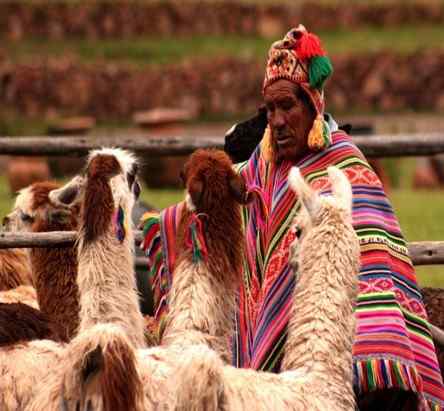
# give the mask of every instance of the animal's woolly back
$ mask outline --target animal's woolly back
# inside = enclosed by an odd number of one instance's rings
[[[352,385],[352,347],[355,329],[355,319],[353,313],[353,305],[356,298],[360,259],[359,241],[352,225],[352,196],[351,185],[343,172],[336,167],[329,167],[327,171],[331,186],[332,195],[322,196],[310,187],[297,168],[293,168],[289,175],[289,184],[295,191],[302,205],[303,224],[299,218],[296,223],[301,225],[302,235],[293,242],[290,257],[290,265],[297,268],[297,281],[288,330],[288,334],[282,366],[284,370],[305,369],[313,371],[319,387],[324,383],[330,385],[329,392],[334,403],[342,409],[351,409],[355,406]],[[336,360],[331,362],[332,355]]]
[[[289,173],[288,180],[290,186],[296,193],[301,200],[306,210],[313,216],[320,206],[322,202],[333,202],[335,208],[344,210],[351,217],[352,199],[352,192],[350,183],[344,173],[336,167],[332,166],[327,168],[327,171],[331,186],[333,198],[328,196],[319,197],[315,191],[306,183],[300,172],[299,168],[295,167],[292,168]]]
[[[224,152],[217,150],[197,150],[189,159],[185,166],[183,177],[186,188],[186,205],[183,210],[178,230],[178,256],[173,275],[173,281],[169,296],[169,314],[165,323],[165,329],[162,341],[166,345],[179,344],[183,347],[187,345],[207,344],[228,360],[229,354],[228,341],[233,328],[235,297],[235,291],[240,282],[242,256],[244,241],[239,203],[244,203],[247,198],[247,193],[242,179],[233,171],[231,161]]]
[[[78,236],[78,254],[79,268],[78,281],[81,301],[80,324],[80,332],[102,322],[119,323],[128,334],[132,342],[139,347],[145,345],[143,319],[139,309],[134,270],[134,237],[131,218],[131,211],[140,193],[140,187],[137,181],[137,163],[134,156],[125,150],[106,148],[99,150],[95,150],[90,154],[84,176],[74,178],[62,188],[51,193],[53,200],[69,208],[73,205],[80,204],[80,228]]]
[[[32,282],[36,288],[39,306],[42,313],[50,320],[58,325],[65,339],[71,339],[77,330],[79,306],[76,281],[77,273],[77,263],[76,248],[72,247],[33,248],[26,251],[26,260],[30,262],[32,270]],[[56,183],[47,181],[36,183],[21,190],[16,199],[13,211],[5,218],[7,230],[18,231],[45,232],[50,231],[69,231],[77,229],[78,216],[79,212],[78,208],[67,210],[53,203],[49,196],[50,192],[60,186]]]
[[[294,169],[290,176],[290,185],[295,188],[308,222],[303,228],[302,237],[295,241],[300,249],[298,254],[290,256],[298,261],[299,275],[295,288],[280,374],[270,373],[224,366],[218,358],[202,350],[196,355],[191,350],[183,355],[182,365],[175,376],[177,381],[184,381],[176,395],[176,409],[249,410],[253,404],[260,404],[260,410],[273,410],[277,409],[297,411],[309,410],[353,411],[355,407],[352,383],[352,349],[354,330],[353,302],[356,296],[357,277],[359,270],[359,242],[351,224],[351,204],[350,185],[340,171],[333,169],[327,170],[332,183],[333,196],[321,197],[304,181],[298,169]]]
[[[189,229],[194,219],[205,235],[201,237],[204,242],[205,252],[212,256],[206,260],[214,271],[232,275],[239,272],[242,260],[244,236],[243,237],[240,209],[240,204],[246,204],[249,200],[244,182],[241,177],[234,172],[232,163],[228,156],[222,150],[198,150],[191,155],[184,168],[183,177],[186,188],[186,207],[183,212],[179,229],[178,247],[182,258],[190,255],[191,246]]]

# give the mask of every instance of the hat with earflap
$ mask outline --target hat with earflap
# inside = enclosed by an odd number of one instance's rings
[[[332,73],[333,69],[331,62],[323,48],[320,40],[315,34],[308,32],[302,24],[290,30],[283,39],[273,43],[269,50],[263,89],[279,79],[286,79],[300,86],[307,94],[317,114],[308,137],[308,147],[316,152],[329,146],[331,142],[331,134],[327,122],[323,119],[324,105],[324,94],[323,89],[325,82]]]

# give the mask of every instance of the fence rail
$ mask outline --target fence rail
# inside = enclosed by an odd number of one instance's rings
[[[47,156],[61,155],[78,156],[86,155],[92,149],[107,146],[116,146],[155,156],[173,156],[189,154],[199,148],[213,147],[222,148],[224,142],[222,137],[168,137],[164,138],[144,135],[136,135],[132,136],[70,136],[16,137],[0,136],[0,153],[9,155],[38,156],[42,155]],[[423,156],[444,153],[444,133],[428,133],[426,134],[404,134],[361,136],[354,136],[353,140],[367,157],[389,157],[412,156]]]
[[[76,232],[72,231],[68,232],[56,232],[34,233],[27,233],[5,232],[0,233],[0,248],[10,248],[59,247],[72,246],[76,239]],[[429,265],[444,264],[444,241],[430,241],[426,242],[413,242],[408,244],[408,249],[414,265]],[[147,265],[147,259],[142,257],[136,257],[136,265],[141,266]],[[142,237],[142,231],[136,231],[135,236],[136,244],[140,244]]]

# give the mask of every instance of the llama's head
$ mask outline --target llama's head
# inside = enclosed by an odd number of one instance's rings
[[[58,204],[67,208],[80,204],[81,210],[81,230],[84,241],[90,242],[109,230],[111,226],[115,227],[117,237],[123,241],[127,232],[127,228],[131,223],[131,211],[140,194],[140,186],[137,180],[138,165],[134,155],[127,151],[117,148],[105,148],[98,150],[93,150],[89,155],[84,175],[74,177],[71,181],[61,188],[50,193],[51,200]]]
[[[137,360],[134,349],[125,332],[118,325],[102,323],[97,325],[78,335],[67,345],[63,362],[54,365],[54,371],[47,376],[44,383],[45,389],[39,391],[31,403],[30,410],[69,411],[109,411],[118,410],[141,411],[145,409],[144,402],[143,389],[137,367]]]
[[[185,165],[182,176],[186,189],[186,203],[189,211],[194,211],[198,213],[214,214],[224,209],[228,208],[235,203],[246,204],[249,199],[244,181],[232,168],[232,163],[227,154],[220,150],[208,149],[200,149],[192,154]]]
[[[344,173],[337,168],[332,166],[327,169],[328,176],[331,184],[332,195],[321,196],[305,182],[298,168],[294,167],[291,169],[288,177],[289,185],[296,193],[298,198],[301,203],[301,209],[300,214],[296,221],[300,225],[300,229],[304,230],[309,227],[319,225],[325,218],[336,216],[347,223],[351,223],[352,213],[352,192],[350,183]]]
[[[314,228],[330,224],[335,227],[345,227],[347,231],[353,231],[352,224],[352,192],[350,183],[344,173],[336,167],[329,167],[327,171],[331,185],[331,195],[322,196],[307,184],[301,174],[298,168],[294,167],[290,170],[288,178],[290,187],[295,191],[301,204],[301,208],[293,223],[293,229],[301,233],[299,241],[294,241],[290,249],[290,263],[295,273],[297,273],[301,240],[305,238],[306,234],[315,232]]]
[[[48,197],[50,191],[58,187],[57,183],[49,182],[38,182],[40,183],[35,183],[19,191],[15,201],[13,210],[3,220],[3,226],[8,231],[28,232],[32,231],[32,226],[37,216],[38,212],[50,207],[51,203]]]
[[[234,162],[240,162],[248,160],[261,140],[263,136],[268,123],[266,106],[261,106],[256,114],[245,121],[235,124],[226,132],[224,149]]]

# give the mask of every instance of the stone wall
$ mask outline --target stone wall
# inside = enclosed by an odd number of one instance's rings
[[[263,78],[263,62],[230,58],[195,61],[175,65],[157,66],[138,69],[129,66],[104,63],[85,65],[69,58],[36,62],[32,65],[13,64],[5,60],[0,60],[0,106],[7,110],[16,111],[28,116],[40,116],[50,114],[77,115],[92,115],[105,120],[129,119],[135,111],[157,107],[184,107],[202,115],[237,114],[254,110],[261,101],[261,86]],[[378,110],[393,112],[405,110],[444,111],[444,52],[424,52],[408,56],[385,53],[361,56],[338,56],[333,59],[335,71],[326,88],[328,109],[345,112],[358,109],[367,111]]]
[[[444,4],[442,0],[375,3],[341,2],[337,4],[326,4],[321,2],[297,1],[280,4],[247,3],[242,1],[186,1],[180,0],[134,1],[93,1],[84,2],[74,1],[34,1],[2,0],[0,6],[0,37],[18,40],[27,37],[39,36],[59,39],[70,37],[103,38],[116,38],[146,35],[173,35],[220,34],[233,33],[277,37],[300,21],[313,31],[342,28],[353,29],[368,25],[385,26],[391,25],[438,24],[444,22]]]

